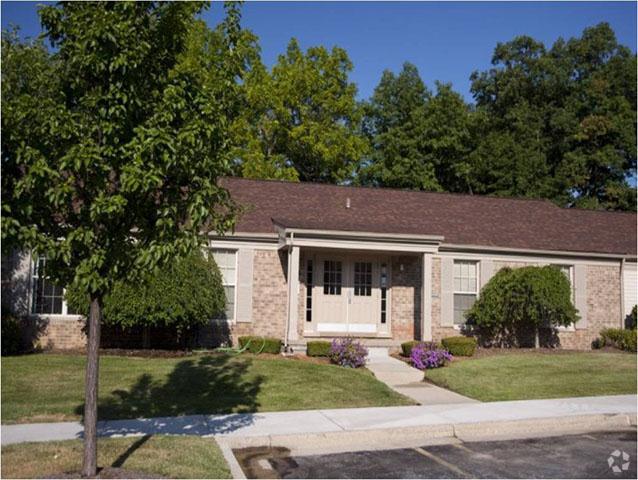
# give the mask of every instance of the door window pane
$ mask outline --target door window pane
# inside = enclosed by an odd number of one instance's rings
[[[372,276],[372,264],[369,262],[355,262],[354,267],[354,296],[371,296]]]
[[[341,295],[342,279],[342,262],[338,261],[324,261],[324,295]]]

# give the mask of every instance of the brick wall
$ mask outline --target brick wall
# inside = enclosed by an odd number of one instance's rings
[[[86,345],[86,336],[84,332],[86,322],[83,318],[73,317],[44,317],[40,318],[36,317],[27,317],[22,320],[23,324],[23,340],[27,349],[83,349]]]
[[[421,263],[419,257],[411,256],[399,256],[392,258],[391,264],[392,268],[391,287],[391,332],[394,340],[403,341],[412,340],[419,335],[421,308]],[[403,264],[403,271],[400,270]]]
[[[604,328],[619,328],[621,315],[620,296],[620,266],[607,266],[587,265],[587,329],[578,329],[573,332],[560,332],[559,337],[564,348],[587,349],[591,348],[591,342],[599,336],[600,331]]]
[[[287,312],[287,283],[286,279],[287,259],[287,253],[271,250],[255,250],[253,266],[253,298],[252,323],[238,323],[233,326],[233,337],[248,334],[273,337],[283,339]]]
[[[615,328],[620,326],[620,266],[587,265],[587,328],[564,331],[559,331],[558,336],[561,348],[586,350],[591,348],[591,342],[598,337],[601,329],[610,327]],[[435,312],[434,299],[433,300],[433,336],[438,339],[451,334],[459,334],[454,329],[446,328],[440,328],[440,299],[437,303],[439,311]],[[536,262],[494,261],[494,274],[504,267],[517,268],[527,266],[538,266],[543,264]],[[433,291],[436,286],[440,295],[440,260],[434,259],[432,271],[433,283]],[[438,262],[438,267],[433,266]]]

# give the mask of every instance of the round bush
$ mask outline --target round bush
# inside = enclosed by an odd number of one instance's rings
[[[307,348],[306,355],[312,357],[328,357],[330,354],[331,342],[325,341],[308,341],[307,344]]]
[[[330,358],[332,362],[343,367],[358,368],[365,365],[368,353],[367,348],[360,343],[351,338],[333,339],[330,350]]]
[[[472,337],[457,336],[444,338],[441,341],[442,346],[454,356],[472,356],[475,352],[477,345],[477,340]]]
[[[138,282],[119,282],[115,284],[110,294],[104,298],[103,324],[129,328],[135,326],[156,327],[174,327],[178,334],[194,326],[204,325],[224,312],[225,304],[225,296],[219,271],[212,257],[206,258],[202,253],[198,252],[145,276]],[[72,286],[66,292],[67,301],[79,314],[88,315],[89,299]]]
[[[553,266],[540,267],[504,268],[497,272],[483,288],[478,299],[467,313],[468,324],[475,328],[483,343],[491,345],[518,346],[526,342],[529,332],[534,332],[534,344],[539,347],[539,329],[568,326],[576,322],[579,317],[571,299],[571,285],[566,276],[557,268]]]

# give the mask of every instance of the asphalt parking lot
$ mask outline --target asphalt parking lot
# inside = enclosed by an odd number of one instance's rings
[[[517,440],[482,442],[468,442],[457,444],[416,447],[405,449],[304,456],[288,456],[285,449],[273,449],[259,453],[257,449],[248,455],[237,452],[243,469],[249,478],[633,478],[637,478],[636,459],[636,430],[619,432],[608,432]]]

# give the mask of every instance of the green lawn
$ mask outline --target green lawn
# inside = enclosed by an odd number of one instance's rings
[[[497,355],[473,359],[466,359],[454,361],[447,367],[426,371],[426,380],[464,395],[483,401],[495,401],[623,394],[636,394],[636,355],[623,353],[583,352],[581,353],[529,353]]]
[[[230,471],[221,453],[214,440],[197,437],[162,436],[98,439],[98,467],[113,467],[122,468],[139,474],[144,473],[167,478],[230,478]],[[82,440],[16,444],[2,447],[1,454],[3,478],[56,478],[56,474],[67,472],[77,472],[81,469]]]
[[[102,356],[100,364],[99,419],[114,419],[206,413],[221,413],[402,405],[414,404],[374,378],[370,372],[364,369],[356,370],[299,360],[243,354],[238,356],[219,354],[207,355],[203,354],[177,358],[153,358]],[[80,419],[83,410],[85,357],[81,355],[37,354],[2,358],[2,423],[22,423]]]

